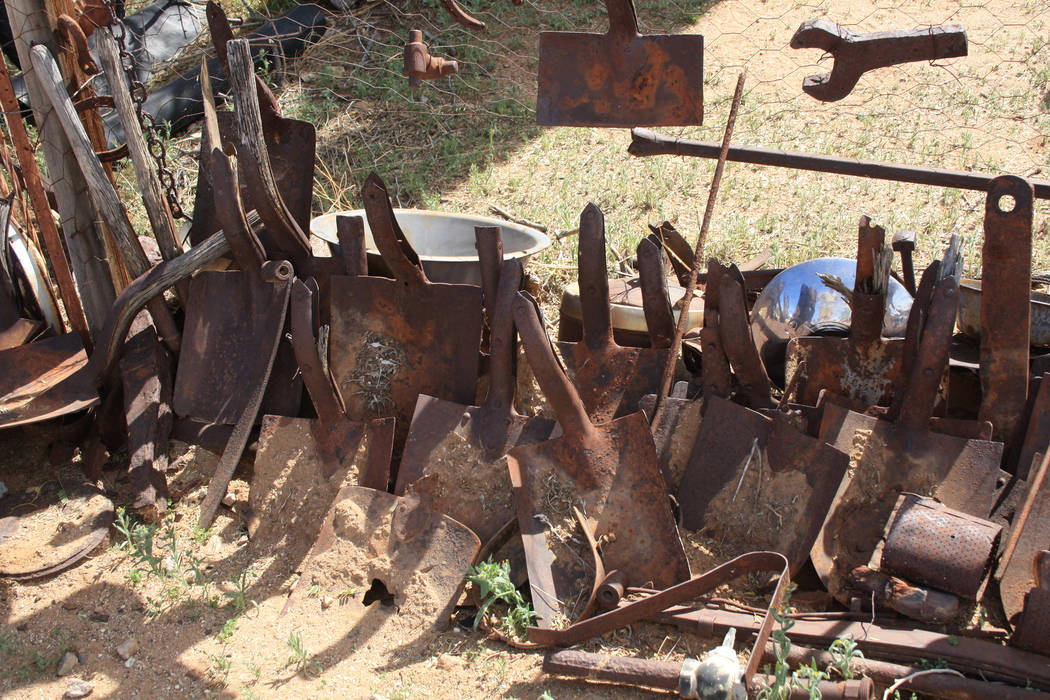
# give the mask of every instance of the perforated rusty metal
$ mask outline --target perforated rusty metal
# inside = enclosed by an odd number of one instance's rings
[[[996,550],[1002,527],[993,523],[947,507],[932,499],[905,492],[899,497],[890,523],[882,556],[882,571],[896,575],[915,583],[925,585],[972,600],[978,599],[988,575],[991,558]]]

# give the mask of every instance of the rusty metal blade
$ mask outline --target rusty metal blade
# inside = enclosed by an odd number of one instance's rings
[[[720,551],[729,557],[755,550],[779,551],[789,559],[792,571],[797,571],[805,562],[849,463],[846,453],[796,430],[783,414],[777,413],[771,418],[718,397],[707,398],[700,430],[678,494],[683,528],[703,530],[720,543]]]
[[[1018,622],[1018,616],[1024,608],[1025,595],[1038,585],[1036,579],[1035,556],[1047,546],[1047,533],[1050,529],[1050,452],[1046,453],[1031,479],[1023,505],[1015,516],[1013,525],[1001,558],[1000,567],[996,575],[999,585],[1000,598],[1008,621],[1015,626]]]
[[[667,359],[667,349],[622,347],[613,340],[606,262],[606,243],[604,218],[599,208],[592,203],[587,205],[580,217],[578,264],[583,322],[583,342],[557,344],[592,422],[602,423],[636,412],[641,397],[658,390]]]
[[[93,375],[85,370],[88,359],[78,334],[70,333],[42,340],[0,352],[0,428],[7,428],[46,420],[87,409],[100,401],[95,389]]]
[[[1019,438],[1020,420],[1027,399],[1031,309],[1030,305],[1032,238],[1033,190],[1030,182],[1014,176],[1001,176],[991,182],[986,200],[982,257],[981,343],[980,347],[982,398],[978,418],[992,421],[995,439],[1005,441],[1010,448]]]
[[[699,35],[639,35],[633,0],[606,0],[611,30],[606,34],[559,32],[542,32],[540,36],[537,111],[537,124],[544,125],[622,127],[663,125],[684,126],[701,124],[703,115],[703,37]]]

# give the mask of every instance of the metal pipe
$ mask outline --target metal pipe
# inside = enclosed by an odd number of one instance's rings
[[[548,674],[575,677],[670,690],[679,690],[683,664],[607,655],[571,650],[548,651],[544,659],[543,670]],[[868,679],[835,682],[825,681],[818,683],[822,699],[827,700],[872,700],[874,688],[873,683]],[[752,680],[756,687],[770,686],[774,682],[771,676],[756,674]],[[811,696],[800,688],[791,688],[790,700],[805,700]]]
[[[731,146],[727,155],[730,161],[844,175],[960,189],[986,191],[995,176],[977,173],[911,166],[902,164],[853,159],[763,148]],[[721,144],[683,139],[669,138],[650,130],[637,128],[632,130],[632,142],[628,149],[629,154],[641,157],[657,155],[680,155],[714,159],[719,157]],[[1037,199],[1050,199],[1050,182],[1030,180]]]

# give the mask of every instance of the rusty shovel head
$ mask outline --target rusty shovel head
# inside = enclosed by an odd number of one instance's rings
[[[689,578],[689,568],[671,509],[665,481],[660,472],[648,423],[640,411],[598,426],[591,422],[582,401],[557,363],[534,302],[520,293],[514,305],[514,318],[530,364],[545,395],[557,415],[564,435],[544,442],[511,449],[508,460],[519,524],[526,553],[532,597],[540,628],[549,628],[560,619],[572,619],[586,606],[596,572],[590,569],[591,553],[576,533],[576,510],[585,516],[581,524],[600,544],[604,570],[622,570],[629,586],[649,585],[662,589]]]
[[[685,126],[701,124],[703,115],[703,37],[699,35],[639,35],[633,0],[605,0],[611,28],[607,34],[564,32],[542,32],[540,36],[537,112],[537,124],[544,125],[617,127],[652,126]]]
[[[173,410],[177,415],[223,424],[236,424],[251,398],[249,389],[263,376],[269,357],[259,349],[276,346],[290,356],[291,350],[281,336],[284,324],[287,287],[293,271],[287,261],[267,261],[261,244],[248,226],[239,199],[237,178],[229,159],[221,150],[212,151],[211,165],[215,201],[224,203],[219,209],[219,221],[241,270],[201,271],[190,281],[183,340],[173,395]],[[280,364],[286,371],[272,373],[262,405],[263,414],[298,415],[301,399],[301,388],[292,362]]]
[[[783,413],[775,412],[771,418],[722,398],[712,397],[705,400],[705,410],[699,433],[678,494],[684,528],[703,531],[720,543],[720,551],[728,557],[754,550],[778,551],[787,558],[794,573],[805,563],[848,465],[847,453],[797,430]]]
[[[373,173],[363,187],[366,212],[375,243],[397,278],[332,276],[331,282],[331,370],[346,407],[347,416],[355,420],[392,416],[396,417],[395,456],[401,452],[418,395],[424,394],[468,406],[475,396],[482,319],[480,287],[429,282],[394,217],[385,186]]]
[[[613,338],[606,261],[606,239],[603,213],[591,202],[583,211],[580,218],[578,264],[583,325],[583,340],[577,343],[559,342],[558,347],[591,419],[594,423],[604,423],[637,411],[638,403],[643,396],[658,391],[667,359],[670,340],[661,334],[652,334],[655,343],[664,347],[639,348],[619,346]],[[663,277],[659,276],[658,284],[654,287],[643,283],[643,304],[646,308],[667,304]],[[656,337],[663,337],[663,342],[655,341]]]
[[[487,400],[482,406],[467,406],[424,395],[417,400],[398,474],[396,493],[403,495],[414,482],[425,476],[436,478],[437,486],[433,494],[433,507],[470,527],[483,542],[488,542],[515,514],[510,481],[504,456],[514,446],[532,444],[549,438],[555,421],[518,415],[513,409],[514,383],[513,359],[516,347],[512,307],[521,283],[522,269],[520,261],[508,260],[502,267],[496,303],[491,314],[490,357],[490,382]]]
[[[313,585],[335,597],[347,589],[366,590],[376,580],[380,580],[391,595],[400,617],[418,617],[423,622],[441,629],[446,627],[464,578],[480,547],[478,537],[462,524],[431,509],[425,500],[415,496],[398,496],[382,491],[347,485],[339,493],[329,511],[316,541],[310,551],[300,580],[309,584],[298,586],[288,604],[305,597],[305,590]]]
[[[37,341],[0,352],[0,429],[48,420],[89,408],[100,402],[94,383],[94,376],[87,369],[88,359],[80,336],[74,332]]]
[[[946,365],[958,299],[958,282],[950,276],[938,282],[910,377],[908,394],[897,422],[883,421],[853,412],[829,402],[824,405],[820,437],[850,455],[850,470],[840,487],[811,555],[817,572],[831,593],[842,600],[846,594],[846,579],[855,567],[868,565],[901,492],[934,497],[948,507],[985,519],[992,510],[1003,447],[1001,443],[970,439],[929,432],[928,426],[938,386]]]
[[[250,514],[248,528],[256,552],[269,552],[283,542],[285,555],[297,560],[303,556],[318,533],[329,507],[342,486],[349,484],[385,490],[387,486],[395,420],[388,418],[362,422],[351,421],[344,415],[332,382],[321,363],[313,331],[314,291],[308,283],[296,279],[292,287],[291,322],[295,354],[318,415],[315,419],[265,416],[262,424],[249,497]]]

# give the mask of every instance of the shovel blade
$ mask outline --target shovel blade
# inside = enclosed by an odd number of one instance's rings
[[[830,592],[842,601],[846,595],[845,578],[856,566],[868,565],[900,494],[906,492],[935,498],[946,506],[985,519],[992,510],[1003,447],[1002,443],[966,439],[922,431],[855,413],[835,404],[825,404],[820,438],[850,455],[849,474],[842,482],[811,554],[815,568]]]
[[[481,324],[481,289],[470,285],[426,284],[414,289],[398,281],[383,278],[334,276],[331,281],[331,371],[345,404],[347,416],[355,421],[384,416],[396,416],[395,454],[400,454],[418,395],[425,394],[466,405],[475,397]]]
[[[539,88],[537,103],[537,124],[544,125],[615,127],[700,125],[703,117],[703,37],[699,35],[649,35],[620,40],[602,34],[543,32],[540,37]]]
[[[459,521],[475,532],[483,543],[488,542],[515,514],[511,485],[505,458],[506,453],[515,446],[532,444],[548,438],[554,426],[554,421],[540,418],[529,418],[483,407],[468,407],[421,394],[418,399],[399,469],[396,493],[403,496],[411,484],[430,475],[438,480],[432,503],[434,509]],[[507,421],[503,431],[486,430],[494,421]],[[489,432],[499,432],[490,443]]]
[[[720,543],[720,553],[730,557],[751,551],[766,550],[780,552],[787,558],[794,573],[804,565],[848,465],[848,455],[795,429],[781,415],[772,419],[719,397],[710,397],[695,447],[678,495],[684,527],[695,530],[703,529]]]
[[[202,272],[191,281],[182,349],[180,354],[173,399],[173,410],[177,415],[222,424],[236,424],[250,399],[250,389],[263,373],[266,358],[260,353],[260,348],[269,348],[282,329],[284,300],[277,285],[259,283],[256,287],[242,271]],[[277,359],[262,405],[262,412],[283,415],[298,415],[301,396],[301,380],[294,377],[297,367],[287,339],[281,338]]]

